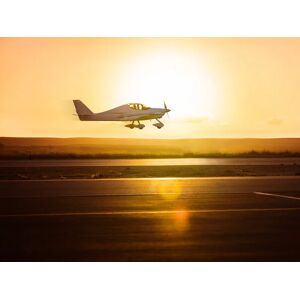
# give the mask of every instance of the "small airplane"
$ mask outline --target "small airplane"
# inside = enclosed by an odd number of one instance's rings
[[[131,103],[127,104],[102,112],[98,113],[94,113],[80,100],[73,100],[76,110],[78,116],[81,121],[133,121],[129,124],[124,126],[131,129],[136,128],[142,129],[146,126],[139,121],[147,120],[151,120],[155,119],[158,123],[152,124],[160,130],[164,125],[159,119],[163,117],[165,113],[171,112],[169,110],[164,102],[164,108],[151,108],[144,105],[140,103]],[[137,122],[137,124],[134,123]]]

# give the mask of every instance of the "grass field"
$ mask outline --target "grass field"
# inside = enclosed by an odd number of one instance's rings
[[[283,157],[300,156],[300,138],[258,139],[176,139],[172,140],[148,139],[120,139],[74,138],[14,138],[2,137],[0,140],[0,159],[31,159],[40,158],[44,159],[93,158],[156,158],[179,157]]]

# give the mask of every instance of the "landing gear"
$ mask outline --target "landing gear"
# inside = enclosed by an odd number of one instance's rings
[[[130,124],[125,125],[125,127],[127,127],[131,129],[135,128],[139,128],[140,130],[144,128],[145,126],[146,125],[142,124],[138,121],[137,120],[138,124],[137,125],[133,124],[136,122],[134,121]]]
[[[131,129],[137,128],[141,130],[145,127],[145,125],[140,123],[140,121],[135,121],[131,121],[133,122],[124,126]],[[156,128],[161,129],[161,128],[165,126],[164,125],[161,121],[158,120],[160,119],[155,119],[158,123],[153,124]],[[136,124],[135,122],[136,122],[138,123]]]
[[[134,123],[130,123],[132,124],[128,124],[124,126],[127,127],[131,129],[133,129],[135,127]]]
[[[142,124],[138,121],[137,129],[138,127],[140,130],[144,128],[145,126],[146,125]]]
[[[159,129],[161,129],[164,125],[162,122],[157,119],[155,120],[159,122],[152,125],[156,127]]]

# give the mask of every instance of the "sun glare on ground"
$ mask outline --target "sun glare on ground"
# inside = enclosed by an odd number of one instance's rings
[[[172,111],[172,117],[181,118],[193,118],[197,117],[202,118],[213,118],[216,112],[216,84],[215,80],[205,67],[193,54],[181,52],[160,51],[153,53],[153,52],[130,59],[123,68],[119,80],[117,87],[117,99],[124,99],[124,101],[141,102],[153,107],[163,107],[164,100],[168,106]]]

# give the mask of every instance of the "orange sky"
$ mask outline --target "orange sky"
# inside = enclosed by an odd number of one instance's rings
[[[295,38],[0,38],[0,136],[55,136],[60,137],[83,136],[106,137],[159,138],[242,137],[300,137],[300,38]],[[95,113],[130,102],[140,102],[152,107],[162,107],[165,100],[171,110],[170,119],[164,117],[165,128],[158,130],[147,121],[145,130],[131,130],[123,126],[127,123],[117,122],[81,122],[73,115],[74,111],[71,99],[82,99]]]

